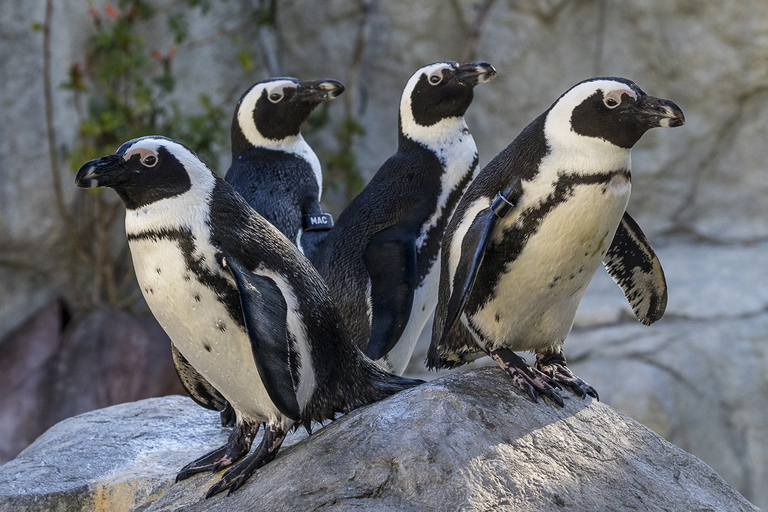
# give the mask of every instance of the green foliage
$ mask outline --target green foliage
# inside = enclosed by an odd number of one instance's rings
[[[165,20],[173,41],[166,51],[149,48],[141,31],[163,12],[147,0],[121,0],[116,8],[107,3],[102,13],[93,8],[89,9],[95,32],[88,40],[84,62],[71,65],[68,80],[61,85],[75,94],[77,103],[81,103],[81,95],[87,95],[87,105],[80,121],[80,135],[77,145],[70,152],[70,165],[75,170],[86,160],[114,152],[123,142],[141,136],[159,134],[176,139],[191,147],[206,161],[215,160],[216,151],[226,142],[227,132],[226,115],[222,106],[213,105],[208,95],[199,98],[199,112],[189,113],[169,98],[177,86],[172,67],[177,45],[185,42],[190,34],[185,12],[191,7],[206,12],[210,7],[210,1],[187,0],[166,13]]]
[[[162,135],[178,140],[197,152],[204,161],[214,163],[228,136],[227,115],[223,107],[213,103],[208,95],[200,95],[197,107],[191,109],[187,101],[183,106],[171,99],[177,85],[173,72],[173,63],[177,46],[185,43],[190,33],[186,15],[192,7],[204,13],[211,7],[208,0],[179,0],[163,3],[146,0],[119,0],[117,7],[107,3],[101,11],[91,7],[88,11],[93,22],[94,33],[87,41],[84,59],[70,66],[67,78],[60,86],[72,93],[79,115],[79,135],[76,145],[69,149],[68,157],[73,171],[90,159],[113,153],[125,141],[148,135]],[[93,272],[93,286],[89,303],[94,306],[103,304],[130,307],[138,294],[125,247],[117,248],[109,241],[122,207],[109,196],[98,192],[91,194],[86,206],[90,217],[72,239],[75,248]],[[150,48],[143,35],[164,19],[168,30],[167,50]]]

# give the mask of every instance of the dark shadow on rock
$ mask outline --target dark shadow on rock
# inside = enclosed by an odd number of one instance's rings
[[[70,416],[119,403],[183,392],[172,364],[169,339],[151,315],[134,315],[117,309],[100,309],[71,317],[63,301],[53,301],[0,342],[0,428],[0,463],[11,459],[49,427]]]

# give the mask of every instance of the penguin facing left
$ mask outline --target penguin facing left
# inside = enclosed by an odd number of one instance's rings
[[[457,367],[488,353],[511,377],[514,383],[535,401],[541,394],[562,405],[561,387],[567,387],[580,396],[598,396],[595,390],[569,370],[561,347],[571,329],[579,302],[601,261],[624,292],[638,318],[648,326],[664,314],[668,293],[662,267],[641,229],[626,211],[631,187],[630,150],[646,131],[655,127],[674,127],[684,124],[684,114],[674,102],[649,96],[633,82],[624,78],[593,78],[574,85],[528,126],[478,174],[459,204],[444,237],[439,295],[427,365],[431,368]],[[535,351],[535,370],[513,351]]]
[[[240,97],[233,117],[231,129],[232,163],[224,178],[254,209],[298,246],[308,259],[313,260],[316,248],[333,225],[332,215],[323,212],[320,204],[323,184],[321,167],[318,158],[300,132],[302,126],[316,107],[341,95],[346,88],[340,81],[329,79],[300,81],[294,78],[269,78],[254,84]]]
[[[475,86],[489,81],[497,75],[495,69],[488,62],[474,62],[461,65],[455,62],[440,62],[423,66],[410,77],[402,94],[399,109],[398,151],[384,163],[363,190],[342,212],[337,223],[322,244],[315,264],[328,284],[355,341],[370,357],[395,373],[401,374],[405,370],[417,341],[436,304],[442,234],[462,194],[477,172],[478,157],[476,145],[463,116],[472,103]]]
[[[274,459],[288,430],[328,419],[420,383],[387,373],[367,358],[353,345],[324,283],[312,265],[288,239],[249,206],[224,180],[218,177],[188,148],[165,137],[149,136],[124,143],[115,154],[87,162],[77,173],[76,184],[81,188],[111,187],[126,205],[126,231],[139,285],[151,310],[185,360],[235,410],[236,424],[226,444],[184,467],[176,479],[184,479],[198,472],[225,468],[242,459],[208,490],[206,498],[227,488],[231,492],[240,487],[255,470]],[[266,429],[260,446],[248,456],[252,441],[262,423]]]

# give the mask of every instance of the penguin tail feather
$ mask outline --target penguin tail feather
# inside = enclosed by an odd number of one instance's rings
[[[362,379],[359,381],[362,385],[358,392],[353,394],[357,399],[354,403],[350,403],[350,410],[359,407],[382,400],[401,391],[417,386],[424,383],[422,380],[409,378],[396,375],[388,372],[374,362],[369,360],[362,361]]]

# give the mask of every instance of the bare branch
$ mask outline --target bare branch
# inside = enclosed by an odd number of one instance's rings
[[[66,235],[79,257],[87,264],[93,266],[95,262],[93,257],[84,247],[67,209],[61,184],[61,172],[57,152],[58,145],[54,125],[53,90],[51,72],[51,31],[53,12],[53,0],[46,0],[45,20],[43,26],[43,75],[44,99],[49,160],[57,209],[64,225]]]
[[[347,92],[344,96],[345,102],[345,113],[347,117],[355,117],[355,109],[358,103],[359,92],[358,87],[359,78],[361,71],[363,56],[370,37],[370,24],[369,20],[374,0],[360,0],[361,16],[359,21],[354,50],[350,64],[347,79]]]
[[[258,30],[258,34],[266,66],[271,76],[280,76],[281,74],[279,62],[277,56],[276,48],[277,32],[276,28],[277,18],[277,0],[270,0],[269,10],[270,16],[268,21],[261,24]]]
[[[496,0],[483,0],[480,4],[475,7],[477,11],[477,16],[473,24],[468,38],[463,49],[460,62],[465,63],[470,61],[475,57],[476,47],[482,32],[483,26],[487,18],[489,12]]]

